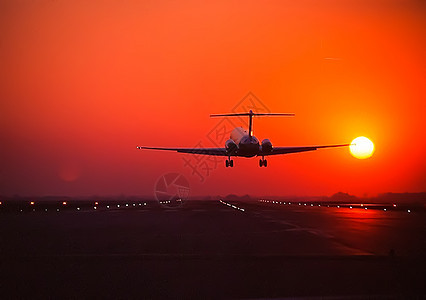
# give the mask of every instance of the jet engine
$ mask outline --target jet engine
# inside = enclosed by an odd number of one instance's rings
[[[261,144],[262,149],[261,147],[263,153],[268,153],[272,152],[272,144],[269,139],[264,139]]]
[[[237,152],[238,147],[236,143],[231,139],[230,139],[226,141],[225,146],[226,150],[228,154],[235,154],[236,150]]]

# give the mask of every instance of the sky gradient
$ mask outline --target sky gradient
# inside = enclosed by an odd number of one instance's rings
[[[157,178],[168,172],[180,172],[190,181],[192,195],[238,194],[267,195],[329,195],[339,191],[361,196],[389,192],[422,192],[426,190],[426,143],[425,139],[426,87],[426,6],[424,1],[211,1],[57,1],[1,1],[0,7],[0,153],[2,160],[0,171],[0,195],[153,195]],[[328,149],[268,158],[268,168],[259,168],[257,159],[235,158],[235,168],[225,168],[224,159],[209,163],[212,168],[208,173],[199,166],[195,173],[183,159],[196,159],[183,154],[136,150],[136,145],[174,147],[213,146],[211,131],[218,128],[219,119],[210,119],[208,114],[229,112],[249,107],[248,96],[260,100],[269,111],[296,113],[294,118],[266,118],[254,120],[254,135],[260,139],[269,138],[275,146],[295,146],[348,143],[358,136],[366,136],[375,143],[376,151],[370,159],[359,160],[350,155],[349,149]],[[204,172],[202,178],[196,172]]]

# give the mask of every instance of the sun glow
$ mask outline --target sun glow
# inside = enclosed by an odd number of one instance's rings
[[[359,159],[365,159],[371,157],[374,152],[375,148],[373,142],[367,138],[363,136],[362,136],[355,138],[352,142],[350,146],[350,151],[353,156]]]

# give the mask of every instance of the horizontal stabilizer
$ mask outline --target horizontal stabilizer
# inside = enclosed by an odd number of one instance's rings
[[[259,113],[249,112],[247,113],[235,113],[217,114],[211,114],[210,117],[218,117],[235,116],[295,116],[295,114],[293,113]]]
[[[251,138],[252,134],[252,129],[253,117],[256,116],[295,116],[295,114],[293,113],[256,113],[251,110],[249,112],[245,113],[236,113],[216,114],[211,114],[210,117],[219,117],[238,116],[248,116],[249,118],[249,135]]]

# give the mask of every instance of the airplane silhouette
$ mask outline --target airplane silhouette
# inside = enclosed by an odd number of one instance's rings
[[[256,156],[262,157],[259,161],[259,167],[267,167],[268,163],[264,156],[287,154],[292,153],[311,151],[323,148],[328,148],[350,146],[350,144],[329,145],[309,146],[287,147],[273,147],[269,139],[264,139],[260,144],[258,139],[252,134],[252,125],[254,116],[293,116],[296,114],[290,113],[256,113],[251,110],[247,113],[214,114],[209,117],[249,116],[249,129],[247,131],[241,127],[234,128],[231,132],[230,139],[225,142],[225,148],[169,148],[157,147],[137,146],[137,149],[146,149],[157,150],[174,151],[184,153],[202,155],[222,156],[227,157],[225,164],[226,168],[235,166],[231,157],[246,157],[248,158]]]

